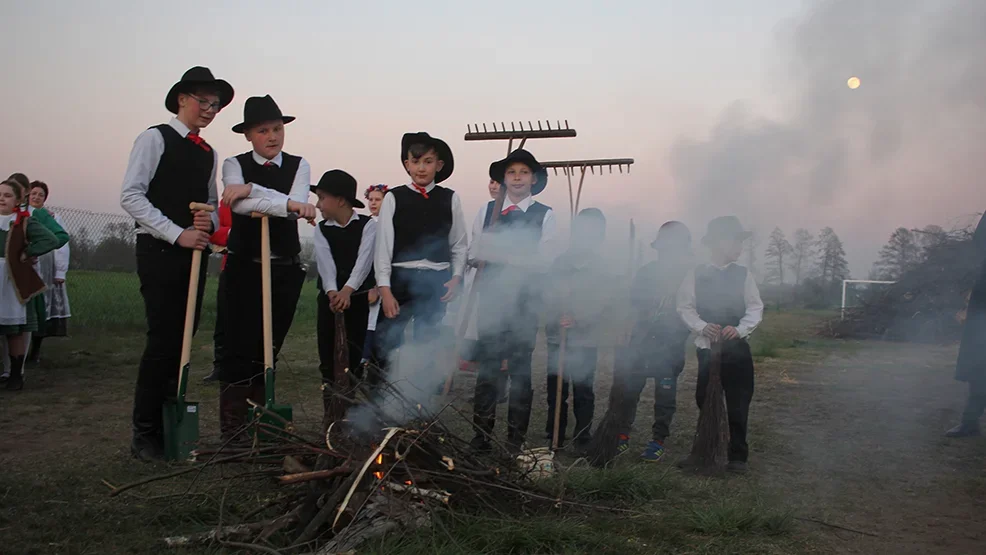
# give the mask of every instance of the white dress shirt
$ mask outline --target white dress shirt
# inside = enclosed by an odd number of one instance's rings
[[[426,259],[393,263],[394,228],[393,220],[396,204],[392,194],[385,195],[379,212],[376,241],[374,268],[377,285],[383,287],[390,287],[392,267],[431,270],[445,270],[451,268],[453,276],[462,277],[466,261],[468,245],[467,228],[465,224],[460,199],[456,192],[452,192],[452,223],[449,235],[449,242],[451,253],[451,263],[430,261]],[[431,192],[436,185],[432,183],[425,188],[425,192]],[[397,187],[407,187],[417,194],[422,194],[414,187],[401,185]]]
[[[710,349],[710,339],[700,334],[708,324],[699,315],[696,308],[695,287],[695,270],[693,269],[686,274],[677,295],[677,310],[684,323],[694,332],[699,334],[695,341],[696,347],[703,349]],[[744,287],[744,296],[746,311],[736,328],[741,338],[748,338],[761,322],[764,307],[752,272],[747,271],[746,281]],[[731,263],[723,267],[713,266],[720,270],[724,270],[733,264]]]
[[[553,210],[549,207],[542,220],[541,233],[537,254],[526,262],[517,260],[518,264],[539,271],[547,271],[560,250],[560,240],[557,228],[557,221]],[[469,263],[474,264],[476,260],[481,259],[480,252],[486,214],[490,202],[481,205],[472,229],[472,239],[469,245],[468,254]],[[526,212],[534,202],[533,196],[528,196],[516,203],[510,201],[509,197],[505,197],[501,213],[515,205],[519,211]],[[506,258],[514,258],[509,253],[505,253]]]
[[[121,206],[139,225],[138,234],[147,233],[170,244],[174,244],[184,229],[177,225],[150,202],[146,195],[165,149],[164,138],[157,129],[151,128],[141,133],[135,141],[130,155],[122,187],[120,201]],[[208,185],[208,204],[218,209],[218,201],[216,181],[216,171],[218,167],[218,153],[212,147],[213,161],[213,176]],[[184,138],[190,132],[189,128],[176,118],[172,118],[168,124]],[[213,211],[212,216],[214,230],[219,228],[218,211]]]
[[[287,202],[291,200],[301,203],[307,203],[309,198],[311,182],[311,170],[308,162],[302,158],[292,184],[289,195],[251,182],[251,191],[248,197],[234,202],[231,206],[231,212],[243,215],[249,215],[255,211],[273,217],[288,217]],[[223,163],[222,180],[224,186],[245,184],[241,165],[235,156],[226,159]],[[256,151],[251,151],[253,159],[259,166],[269,162],[281,168],[283,160],[282,153],[278,153],[273,159],[268,160],[259,155]]]
[[[373,264],[373,252],[376,234],[377,222],[372,219],[365,224],[363,229],[356,262],[349,278],[343,287],[348,286],[357,291],[368,276]],[[325,292],[341,290],[337,283],[337,269],[334,261],[329,243],[322,232],[318,230],[313,236],[314,248],[318,273],[321,278]],[[354,221],[358,220],[359,216],[354,210],[351,218],[344,226],[340,225],[334,220],[323,220],[319,225],[324,225],[344,228]]]

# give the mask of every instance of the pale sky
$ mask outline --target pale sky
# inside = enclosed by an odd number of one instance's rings
[[[707,220],[731,209],[765,236],[778,224],[791,236],[795,227],[833,226],[845,242],[854,274],[863,274],[894,227],[940,223],[981,210],[979,198],[969,198],[973,177],[958,185],[919,181],[939,174],[939,160],[921,160],[921,143],[911,143],[906,129],[890,128],[905,139],[873,168],[874,138],[847,143],[849,170],[835,173],[841,182],[824,201],[816,189],[793,197],[777,196],[776,184],[753,187],[750,180],[730,183],[731,167],[753,156],[766,167],[785,166],[784,176],[808,156],[831,157],[832,149],[812,148],[789,152],[732,150],[723,158],[716,132],[733,120],[739,101],[755,123],[763,118],[800,129],[819,114],[805,108],[805,85],[817,90],[819,71],[799,72],[799,46],[812,51],[852,43],[826,29],[881,27],[880,11],[922,11],[914,1],[857,3],[780,0],[629,1],[363,2],[285,1],[38,1],[4,1],[2,120],[0,173],[21,171],[52,186],[51,204],[118,213],[118,193],[132,142],[139,132],[171,117],[162,104],[166,92],[189,66],[204,65],[234,86],[237,97],[202,134],[225,157],[248,150],[248,143],[229,129],[241,120],[243,103],[249,96],[271,94],[285,113],[299,118],[287,126],[286,151],[308,158],[315,179],[328,169],[342,168],[364,185],[406,181],[398,156],[401,133],[422,130],[449,141],[456,158],[456,172],[446,184],[461,193],[469,221],[486,198],[487,165],[505,154],[506,142],[463,142],[467,123],[568,119],[578,138],[532,141],[526,146],[540,159],[634,157],[631,175],[588,175],[581,205],[602,207],[611,222],[611,235],[624,236],[630,216],[649,237],[666,218],[684,219],[699,238]],[[833,51],[840,64],[818,64],[839,100],[839,116],[854,111],[869,135],[885,100],[863,95],[880,92],[879,73],[861,74],[862,88],[849,92],[844,80],[865,68],[878,67],[886,52],[866,42]],[[557,208],[567,223],[568,195],[564,177],[552,175],[540,201]],[[909,41],[906,32],[923,33],[926,17],[915,17],[894,40]],[[982,103],[978,100],[958,122],[982,122]],[[971,163],[968,155],[950,147],[952,168]],[[984,1],[951,3],[979,17]],[[946,135],[969,133],[971,127],[935,129]],[[736,192],[719,192],[733,185],[750,205],[734,201]],[[813,99],[807,101],[830,107],[831,95]],[[870,219],[875,206],[895,212]],[[952,49],[975,51],[976,44],[958,43]],[[903,198],[886,201],[887,191],[904,192]],[[820,17],[806,15],[808,9],[819,6]],[[703,209],[703,196],[719,198]],[[714,179],[707,173],[726,160]],[[847,21],[825,21],[826,14]]]

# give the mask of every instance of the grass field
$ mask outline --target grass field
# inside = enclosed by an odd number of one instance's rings
[[[986,530],[980,517],[986,495],[985,442],[946,442],[940,432],[957,417],[964,389],[950,380],[955,347],[831,341],[815,337],[814,330],[829,313],[769,312],[752,343],[757,362],[757,387],[750,423],[751,474],[714,480],[682,474],[669,463],[641,463],[629,454],[613,470],[597,471],[574,464],[560,477],[568,491],[589,503],[603,502],[632,512],[598,516],[570,509],[511,517],[447,514],[428,530],[389,538],[368,546],[363,552],[385,554],[520,553],[683,553],[706,554],[885,553],[981,553]],[[210,529],[220,520],[220,502],[226,495],[213,475],[201,474],[109,499],[103,480],[116,485],[168,471],[167,465],[144,465],[129,458],[129,414],[133,383],[143,340],[143,314],[135,276],[71,273],[72,338],[47,342],[41,367],[30,371],[24,392],[0,392],[0,554],[126,554],[163,552],[157,540],[165,535]],[[294,405],[298,428],[314,429],[321,416],[314,331],[314,289],[307,286],[279,368],[279,398]],[[217,436],[217,391],[196,379],[211,368],[209,299],[193,357],[193,379],[189,397],[202,403],[202,437]],[[679,411],[667,446],[673,458],[687,453],[697,417],[693,399],[695,364],[691,355],[679,388]],[[541,344],[535,354],[535,410],[530,441],[537,442],[545,421],[544,350]],[[604,412],[612,370],[612,348],[601,349],[596,388],[598,416]],[[632,451],[641,449],[651,422],[651,389],[640,403]],[[234,497],[258,502],[274,491],[272,484],[256,479],[249,493]],[[471,378],[457,381],[457,408],[469,413]],[[235,523],[250,505],[224,504],[223,523]],[[219,554],[237,551],[218,547],[172,553]]]

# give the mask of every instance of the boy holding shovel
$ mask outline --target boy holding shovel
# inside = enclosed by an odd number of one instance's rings
[[[305,275],[301,262],[297,218],[313,221],[316,207],[307,203],[310,191],[310,166],[306,160],[282,151],[286,125],[296,118],[284,116],[274,100],[268,96],[248,98],[244,107],[244,121],[231,129],[243,134],[253,147],[251,151],[226,159],[223,164],[223,202],[230,205],[233,215],[227,246],[228,252],[225,267],[225,351],[220,370],[220,428],[224,441],[233,438],[246,423],[250,400],[263,405],[265,394],[261,253],[262,221],[253,214],[261,214],[270,218],[269,225],[271,261],[272,339],[275,360],[291,325]]]
[[[743,243],[752,234],[743,228],[736,216],[725,216],[711,220],[702,242],[709,251],[711,264],[699,266],[686,274],[677,296],[677,310],[685,324],[698,335],[695,341],[699,366],[696,394],[696,400],[701,410],[703,404],[712,360],[711,342],[717,339],[721,342],[721,380],[726,402],[729,434],[728,462],[727,471],[746,473],[748,454],[747,435],[748,413],[754,390],[754,364],[747,339],[761,322],[764,307],[752,273],[736,263],[742,251]],[[687,459],[681,464],[686,467],[690,464]]]
[[[199,135],[199,131],[209,125],[219,111],[231,102],[234,90],[225,80],[215,79],[206,67],[193,67],[166,94],[165,107],[176,116],[167,123],[150,128],[138,136],[131,152],[121,191],[121,207],[136,221],[137,231],[136,247],[137,269],[148,325],[146,345],[142,355],[134,395],[131,454],[144,462],[164,458],[162,406],[167,396],[177,388],[193,249],[204,250],[209,246],[209,233],[219,226],[214,213],[189,210],[191,203],[217,204],[216,182],[217,154]],[[205,283],[207,258],[202,256],[194,321],[197,325]]]

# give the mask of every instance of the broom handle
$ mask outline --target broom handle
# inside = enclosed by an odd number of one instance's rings
[[[202,254],[202,250],[194,249],[192,255],[192,259],[190,271],[182,345],[178,382],[178,388],[176,394],[177,400],[180,404],[184,402],[187,383],[186,369],[190,363],[191,347],[194,327],[198,287]],[[210,205],[202,203],[190,203],[189,208],[192,212],[199,211],[213,212],[215,208]]]
[[[565,377],[564,374],[564,363],[566,346],[567,328],[563,327],[560,330],[560,344],[558,360],[556,391],[556,395],[552,439],[552,449],[557,451],[559,440],[560,422],[562,403],[563,385]]]
[[[456,371],[458,357],[462,350],[465,335],[475,307],[477,294],[477,285],[485,265],[484,261],[479,262],[464,308],[463,319],[460,324],[456,337],[456,341],[452,367],[447,376],[443,390],[443,396],[447,396],[451,389]],[[494,227],[499,220],[506,195],[506,186],[500,185],[487,229]],[[473,238],[474,241],[480,238]]]

